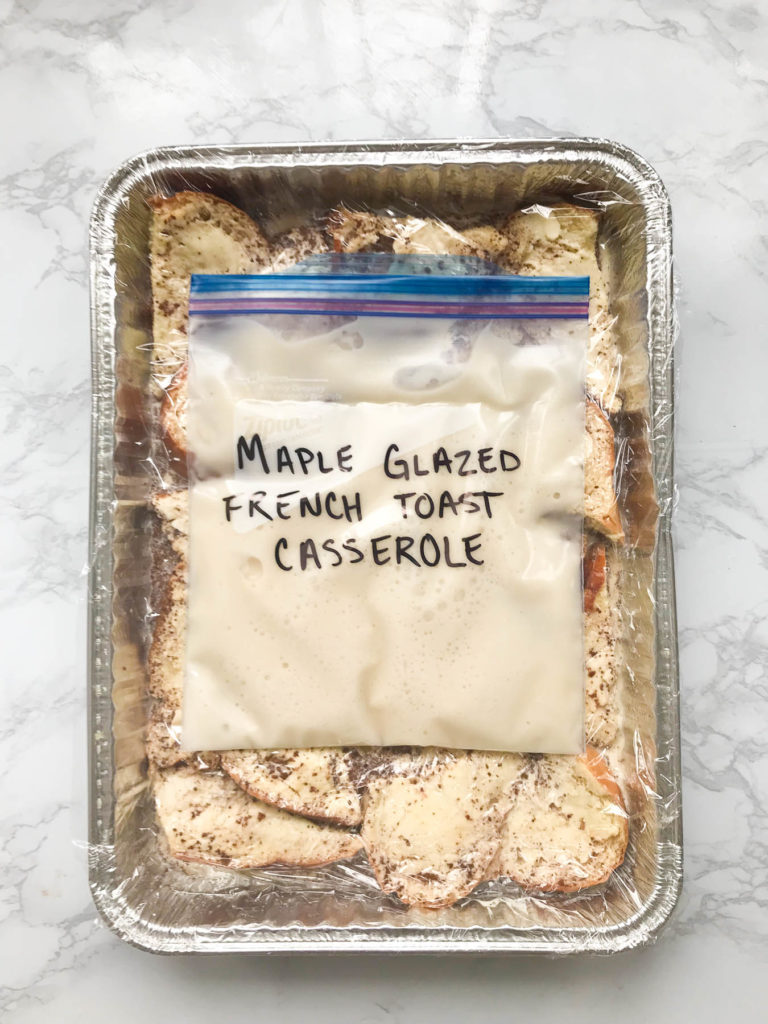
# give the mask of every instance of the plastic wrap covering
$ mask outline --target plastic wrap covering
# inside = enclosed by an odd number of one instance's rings
[[[651,941],[674,908],[681,880],[680,786],[676,644],[670,526],[672,508],[673,340],[670,215],[666,194],[654,172],[638,156],[609,142],[563,141],[156,150],[125,165],[107,182],[96,204],[92,226],[94,401],[91,644],[91,884],[97,905],[118,935],[156,951],[614,951]],[[589,325],[586,345],[582,570],[585,752],[568,754],[387,746],[186,750],[180,732],[186,656],[190,526],[187,465],[189,287],[191,275],[346,274],[362,260],[368,274],[497,277],[589,278]],[[477,340],[471,328],[455,331],[453,352],[465,359]]]

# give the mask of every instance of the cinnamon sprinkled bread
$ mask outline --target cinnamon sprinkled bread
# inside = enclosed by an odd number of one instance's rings
[[[510,785],[524,760],[514,755],[451,752],[428,749],[394,758],[387,771],[372,779],[367,787],[361,836],[379,885],[408,905],[430,908],[449,906],[470,892],[485,877],[500,844],[503,825],[509,806]]]
[[[584,620],[585,682],[585,730],[587,743],[602,748],[609,746],[617,736],[620,714],[618,704],[618,659],[621,642],[621,630],[619,584],[619,565],[616,553],[599,540],[593,540],[587,547],[584,562]]]
[[[543,891],[573,892],[604,882],[623,861],[628,841],[628,818],[620,790],[601,757],[589,748],[584,757],[549,756],[532,759],[514,787],[509,810],[503,825],[498,851],[487,873],[487,878],[510,877],[525,888]]]
[[[187,329],[190,275],[194,273],[230,274],[256,273],[269,263],[270,248],[259,228],[244,212],[219,198],[202,192],[180,192],[168,197],[156,196],[148,200],[153,212],[150,236],[150,262],[153,302],[153,370],[160,386],[165,387],[187,358]]]
[[[280,808],[312,818],[347,826],[359,826],[362,820],[361,799],[350,773],[347,752],[337,748],[315,748],[303,750],[292,749],[282,750],[232,751],[224,752],[221,757],[222,767],[239,786],[252,796]]]
[[[318,866],[354,856],[362,847],[359,835],[315,823],[252,799],[225,774],[220,772],[199,771],[189,765],[171,768],[153,768],[152,777],[158,821],[172,856],[181,860],[244,869],[251,869],[277,863],[303,867]]]

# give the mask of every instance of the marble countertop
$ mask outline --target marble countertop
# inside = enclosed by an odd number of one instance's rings
[[[0,398],[2,418],[0,629],[8,661],[3,681],[0,933],[3,1020],[29,1024],[59,1020],[130,1022],[150,1014],[193,1024],[210,1019],[353,1021],[539,1021],[764,1020],[764,971],[768,960],[768,534],[767,349],[761,303],[767,301],[768,11],[758,3],[598,0],[575,4],[543,0],[415,0],[231,1],[223,6],[196,0],[38,0],[28,3],[0,0],[0,307],[3,311]],[[686,882],[678,913],[657,946],[608,960],[515,960],[155,958],[124,945],[97,919],[86,882],[86,580],[89,452],[88,217],[98,185],[115,166],[138,151],[162,144],[421,137],[540,137],[554,134],[603,136],[631,145],[658,168],[673,202],[680,321],[676,536],[683,701]]]

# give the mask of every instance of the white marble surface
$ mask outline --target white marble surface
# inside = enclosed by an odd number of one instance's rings
[[[0,957],[4,1022],[177,1020],[364,1021],[536,1021],[764,1020],[768,927],[768,625],[768,467],[765,336],[768,145],[768,8],[760,3],[504,0],[370,0],[238,0],[217,4],[193,0],[0,0],[0,411],[3,425],[0,455],[2,690]],[[678,915],[658,946],[611,960],[424,961],[157,958],[125,947],[97,920],[86,885],[85,578],[88,501],[89,360],[86,225],[95,191],[107,173],[133,153],[159,144],[371,137],[539,136],[553,133],[607,136],[636,148],[656,166],[670,189],[674,208],[680,304],[677,537],[685,767],[686,884]]]

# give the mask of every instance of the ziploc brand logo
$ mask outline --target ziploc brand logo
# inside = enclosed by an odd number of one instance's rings
[[[268,438],[276,434],[280,435],[285,441],[292,441],[304,436],[318,425],[318,418],[314,417],[299,416],[288,418],[277,416],[270,418],[251,419],[254,415],[253,402],[245,401],[238,406],[237,415],[245,417],[248,422],[258,422],[261,437]],[[238,456],[236,461],[237,471],[241,472],[254,462],[253,449],[253,435],[250,446],[244,436],[240,435],[237,442],[237,452]],[[302,409],[307,404],[303,402]]]
[[[295,402],[285,401],[243,400],[235,405],[235,476],[260,479],[281,472],[314,480],[329,473],[329,459],[338,459],[338,453],[354,448],[354,473],[361,473],[380,465],[387,447],[396,440],[404,452],[414,451],[472,426],[481,426],[481,406],[477,403],[461,406],[427,403],[412,406],[363,403],[349,404],[312,401]]]

